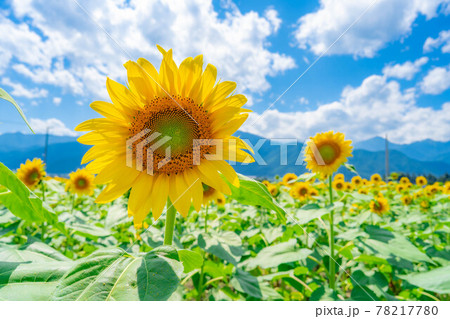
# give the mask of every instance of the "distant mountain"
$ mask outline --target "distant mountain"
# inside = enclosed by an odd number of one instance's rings
[[[406,145],[390,143],[390,171],[417,174],[431,174],[439,176],[450,172],[450,143],[427,140]],[[262,137],[244,132],[237,132],[237,136],[249,142],[255,149],[258,144],[258,152],[264,162],[259,165],[255,163],[247,164],[237,163],[233,166],[239,172],[246,175],[271,178],[276,175],[283,175],[289,172],[300,174],[306,171],[305,166],[301,165],[302,159],[297,163],[303,145],[299,143],[292,145],[284,145],[287,150],[287,155],[283,164],[280,150],[281,146],[270,140],[260,141]],[[0,135],[0,161],[12,169],[17,169],[24,162],[35,157],[43,158],[45,135],[26,135],[18,133]],[[77,143],[75,137],[67,137],[49,136],[49,144],[47,156],[47,171],[51,174],[67,174],[79,168],[82,156],[90,147]],[[384,138],[375,138],[364,142],[355,143],[354,156],[348,161],[354,165],[360,175],[367,178],[374,173],[384,174]],[[341,171],[349,178],[352,174],[343,168]]]
[[[16,151],[21,150],[29,150],[35,148],[44,147],[45,143],[45,134],[36,134],[10,133],[0,134],[0,152]],[[53,144],[71,142],[75,142],[77,137],[65,136],[59,136],[49,135],[49,144]]]
[[[450,142],[440,142],[427,139],[422,141],[416,142],[409,144],[398,144],[389,142],[389,150],[397,150],[409,157],[421,161],[442,161],[450,164]],[[361,149],[376,152],[385,150],[385,139],[380,137],[376,137],[365,141],[354,143],[355,149]]]

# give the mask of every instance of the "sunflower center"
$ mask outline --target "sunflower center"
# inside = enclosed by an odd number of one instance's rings
[[[139,137],[133,144],[132,148],[133,154],[133,158],[142,160],[144,170],[153,163],[153,173],[176,174],[194,166],[194,155],[201,159],[207,154],[214,150],[214,146],[204,145],[194,149],[195,140],[200,139],[210,139],[212,135],[209,116],[206,110],[197,104],[191,98],[183,98],[179,96],[173,96],[171,97],[158,97],[153,100],[141,110],[137,112],[131,124],[130,133],[130,138],[137,136]],[[148,161],[148,155],[152,156],[152,163]],[[166,154],[170,154],[170,158],[167,162]],[[139,151],[137,145],[141,145]],[[198,150],[200,154],[194,152]]]
[[[318,146],[318,150],[325,164],[330,164],[334,162],[339,156],[340,155],[340,151],[338,147],[336,145],[332,144],[323,144],[325,145]]]
[[[29,175],[29,180],[32,182],[36,181],[39,177],[39,172],[35,171],[32,171]]]
[[[87,185],[87,181],[85,179],[81,178],[77,180],[76,183],[77,188],[82,189],[86,187]]]

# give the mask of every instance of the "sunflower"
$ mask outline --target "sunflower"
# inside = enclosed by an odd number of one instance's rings
[[[309,195],[312,197],[320,196],[319,195],[319,191],[315,188],[311,187],[309,191]]]
[[[382,180],[381,176],[378,174],[373,174],[370,179],[372,183],[377,184],[381,182]]]
[[[35,158],[32,161],[28,160],[23,165],[22,163],[17,171],[17,175],[20,180],[27,186],[31,189],[34,189],[39,183],[47,175],[44,169],[45,165],[41,159]]]
[[[345,185],[345,190],[350,192],[354,190],[354,187],[352,183],[346,182]]]
[[[381,215],[389,210],[389,205],[387,199],[380,195],[379,195],[370,202],[370,210],[375,213],[379,215]]]
[[[415,181],[416,181],[416,185],[420,186],[424,186],[427,185],[427,180],[424,176],[421,176],[417,177]]]
[[[310,187],[308,183],[304,182],[297,182],[299,183],[295,183],[295,184],[290,191],[290,195],[294,198],[300,200],[300,201],[305,200],[309,197],[309,191]]]
[[[422,199],[420,203],[420,205],[421,209],[426,210],[430,208],[431,207],[430,202],[428,199]]]
[[[360,176],[355,176],[351,179],[351,183],[357,188],[360,187],[363,183],[363,182]]]
[[[270,184],[267,186],[268,190],[273,197],[277,196],[279,194],[279,190],[277,186],[272,184]]]
[[[297,179],[297,176],[295,174],[291,173],[288,173],[284,175],[282,179],[282,183],[287,186],[292,186],[292,182],[291,184],[290,182]]]
[[[399,177],[398,173],[394,172],[390,174],[390,179],[394,181],[396,181]]]
[[[411,204],[412,200],[412,197],[409,195],[405,195],[401,197],[401,202],[402,200],[403,205],[407,206]]]
[[[216,203],[221,205],[223,206],[225,202],[225,198],[223,194],[221,193],[216,189],[205,184],[202,184],[203,188],[203,203],[205,206],[209,205],[211,201],[216,201]]]
[[[198,212],[203,201],[203,191],[202,182],[225,194],[231,194],[230,189],[224,178],[237,188],[239,184],[238,176],[226,160],[249,163],[255,161],[246,150],[251,152],[251,148],[240,139],[232,136],[246,120],[250,111],[241,107],[248,101],[242,94],[233,94],[236,88],[236,83],[228,81],[216,83],[217,69],[209,63],[203,71],[203,57],[187,58],[178,67],[174,62],[171,50],[167,51],[158,46],[163,58],[159,71],[145,59],[141,58],[136,62],[130,61],[124,64],[127,70],[128,84],[124,86],[108,78],[106,84],[112,103],[102,102],[93,102],[90,107],[105,117],[87,121],[79,125],[75,130],[82,131],[91,131],[77,140],[82,143],[94,146],[85,154],[82,163],[90,162],[86,168],[97,175],[95,179],[96,184],[109,184],[96,200],[97,204],[113,201],[131,188],[128,209],[129,214],[134,217],[135,227],[141,227],[145,217],[151,211],[155,219],[159,218],[166,203],[170,199],[177,211],[186,217],[192,204]],[[217,144],[209,145],[211,141],[221,141]],[[170,159],[165,155],[170,149]]]
[[[444,185],[443,190],[444,194],[446,194],[450,195],[450,183],[448,182]]]
[[[262,183],[263,184],[266,186],[269,186],[271,183],[267,180],[263,180]]]
[[[405,185],[410,183],[410,180],[406,177],[402,177],[400,180],[400,184],[404,184]]]
[[[396,187],[396,191],[399,193],[401,193],[406,189],[405,185],[401,184],[398,184]]]
[[[324,133],[319,133],[307,141],[307,146],[305,150],[305,154],[306,168],[310,169],[312,172],[321,174],[322,178],[329,176],[336,172],[341,165],[347,161],[347,158],[352,156],[352,148],[350,140],[345,140],[345,135],[342,133],[335,133],[332,131]]]
[[[342,180],[336,180],[332,182],[332,186],[335,190],[339,190],[340,191],[345,189],[346,187],[346,182],[345,182]]]
[[[66,189],[72,193],[79,195],[93,195],[95,187],[94,180],[94,175],[90,173],[85,169],[78,169],[78,170],[69,174],[69,179],[66,185],[67,185]]]
[[[334,177],[334,180],[345,180],[345,176],[341,173],[338,173],[340,174],[336,174]]]
[[[367,195],[368,193],[368,189],[366,188],[359,188],[358,191],[359,194],[363,194]]]

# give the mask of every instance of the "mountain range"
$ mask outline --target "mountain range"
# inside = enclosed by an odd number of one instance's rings
[[[446,173],[450,173],[450,142],[439,142],[431,140],[425,140],[409,144],[401,144],[389,143],[390,171],[420,175],[432,174],[436,176],[440,176]],[[281,146],[269,140],[257,143],[262,137],[244,132],[237,132],[236,136],[245,140],[252,146],[261,145],[257,150],[264,162],[247,164],[238,163],[234,166],[237,171],[245,175],[270,178],[290,172],[300,174],[306,171],[305,166],[297,162],[302,149],[302,143],[283,145],[287,152],[285,163],[282,163]],[[47,161],[46,165],[48,174],[65,175],[81,167],[80,160],[89,147],[76,142],[76,137],[50,135],[48,140]],[[0,136],[0,161],[12,169],[16,169],[28,159],[36,157],[43,158],[45,141],[45,135],[27,135],[20,133],[5,133]],[[366,141],[354,143],[353,157],[349,159],[349,163],[354,165],[360,175],[367,178],[374,173],[384,174],[385,158],[385,139],[376,137]],[[341,170],[349,178],[352,174],[345,170]]]

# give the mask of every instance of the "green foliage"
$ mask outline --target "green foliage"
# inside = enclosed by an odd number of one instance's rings
[[[7,101],[14,105],[14,106],[21,116],[22,118],[26,123],[30,130],[34,133],[34,132],[27,120],[24,113],[23,112],[17,103],[4,89],[0,88],[0,99],[6,100]]]

